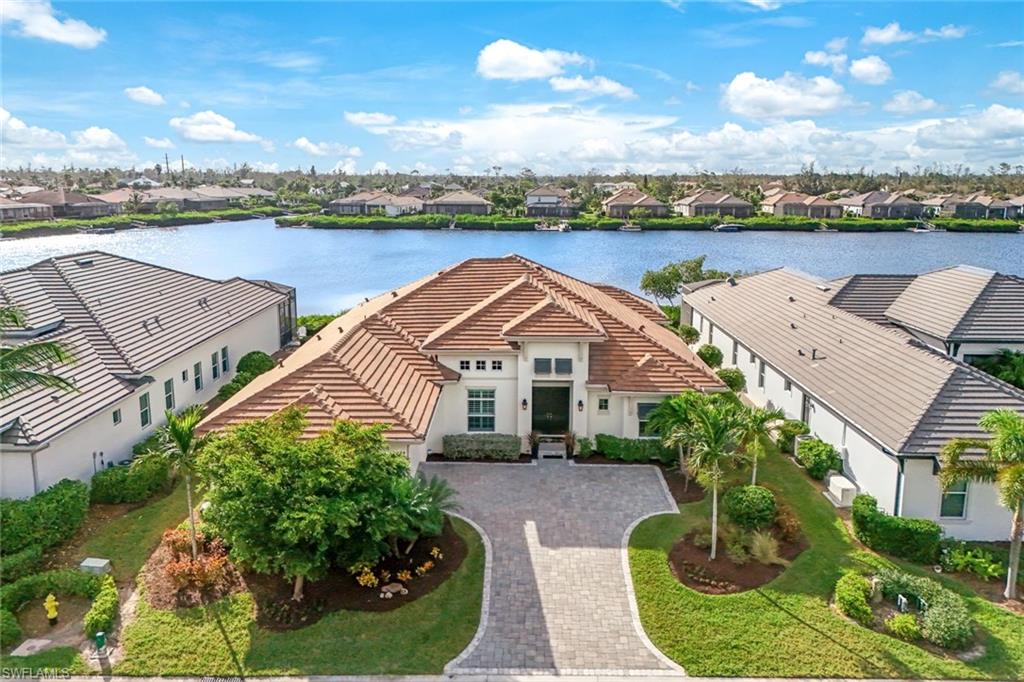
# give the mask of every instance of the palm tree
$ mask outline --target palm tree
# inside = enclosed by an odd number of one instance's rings
[[[710,560],[716,559],[718,516],[718,493],[726,470],[738,457],[738,448],[743,422],[737,403],[725,396],[698,394],[700,398],[695,410],[691,414],[691,425],[677,435],[689,448],[688,465],[696,474],[699,482],[706,488],[712,490],[712,522]]]
[[[784,410],[755,407],[741,407],[741,424],[739,440],[743,449],[750,458],[752,467],[751,485],[756,485],[758,460],[763,457],[772,448],[779,429],[785,419]]]
[[[197,459],[200,452],[212,438],[212,434],[196,435],[196,429],[203,416],[203,405],[193,405],[176,416],[170,409],[165,412],[167,423],[158,430],[160,449],[149,454],[165,458],[173,472],[183,474],[186,490],[190,535],[193,559],[198,558],[194,511],[192,500],[191,478],[195,471]]]
[[[942,450],[942,466],[939,476],[944,490],[959,482],[974,481],[993,483],[998,489],[1001,504],[1013,513],[1010,536],[1011,547],[1004,596],[1009,600],[1017,597],[1017,581],[1024,528],[1024,416],[1010,410],[997,410],[983,414],[978,423],[980,428],[990,434],[992,438],[955,438],[948,442]],[[979,453],[972,457],[969,453]]]
[[[647,427],[650,433],[659,434],[667,447],[677,447],[679,457],[679,468],[685,477],[685,485],[684,489],[688,489],[690,478],[689,468],[686,463],[686,451],[684,433],[692,424],[692,414],[699,404],[701,399],[699,393],[689,391],[665,399],[648,414],[648,422]]]
[[[0,345],[0,399],[5,399],[26,388],[34,387],[59,389],[72,392],[76,388],[72,382],[42,369],[51,365],[63,365],[74,361],[74,356],[67,347],[57,341],[36,341],[21,344],[16,346]],[[0,331],[25,327],[25,314],[19,309],[12,306],[0,306]]]

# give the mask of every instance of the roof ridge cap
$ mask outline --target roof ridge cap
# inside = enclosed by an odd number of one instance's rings
[[[518,277],[499,289],[498,289],[457,315],[449,319],[425,337],[420,349],[426,348],[452,331],[462,323],[469,320],[495,302],[499,300],[524,284],[530,284],[536,286],[527,273],[524,273]]]

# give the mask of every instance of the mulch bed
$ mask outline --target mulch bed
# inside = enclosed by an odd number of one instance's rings
[[[696,480],[691,479],[687,486],[686,478],[675,465],[666,465],[659,462],[628,462],[608,458],[603,455],[595,454],[585,458],[574,458],[574,462],[581,465],[592,464],[608,464],[625,466],[643,464],[648,465],[652,464],[660,468],[673,499],[679,504],[684,504],[698,501],[704,498],[706,493]]]
[[[439,453],[429,453],[425,461],[432,462],[447,462],[480,463],[505,464],[513,463],[524,464],[532,463],[536,459],[529,454],[521,454],[518,459],[450,459],[445,457]]]
[[[728,556],[723,542],[719,538],[716,560],[709,560],[709,549],[697,547],[692,541],[698,530],[686,535],[674,545],[669,555],[670,568],[677,579],[687,587],[706,594],[729,594],[757,588],[771,581],[784,571],[786,566],[761,564],[752,558],[742,565],[734,563]],[[779,540],[779,556],[792,562],[808,545],[802,536],[796,543]],[[773,528],[773,536],[780,538],[779,529]]]
[[[201,590],[181,588],[172,581],[165,570],[168,563],[174,560],[175,552],[162,541],[143,567],[143,577],[145,581],[147,602],[156,609],[167,610],[192,607],[211,603],[227,596],[246,590],[246,584],[238,570],[229,561],[221,579]]]

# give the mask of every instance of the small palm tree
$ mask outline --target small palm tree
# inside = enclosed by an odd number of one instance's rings
[[[943,447],[940,480],[944,490],[962,481],[975,481],[993,483],[998,489],[1001,504],[1013,513],[1010,536],[1011,549],[1004,596],[1008,599],[1017,598],[1017,581],[1024,528],[1024,415],[1008,410],[997,410],[984,414],[979,421],[980,428],[992,436],[988,439],[955,438]],[[972,457],[971,452],[979,454]]]
[[[53,365],[62,365],[74,362],[74,356],[67,347],[59,342],[51,341],[36,341],[13,346],[3,343],[0,347],[0,399],[5,399],[24,389],[32,387],[61,389],[67,391],[75,390],[74,383],[41,369]],[[12,306],[1,306],[0,311],[0,331],[23,327],[25,323],[25,314],[19,309]]]
[[[193,405],[177,415],[168,409],[165,413],[167,423],[158,430],[160,449],[149,454],[165,458],[173,472],[182,474],[185,482],[191,543],[193,559],[198,558],[194,510],[192,500],[192,477],[196,470],[197,459],[200,452],[212,438],[212,433],[201,436],[196,435],[196,429],[203,416],[203,405]]]
[[[667,447],[677,447],[679,457],[678,464],[680,471],[685,475],[685,489],[688,489],[690,478],[689,468],[686,463],[686,450],[684,432],[691,426],[693,413],[700,401],[699,394],[689,391],[665,399],[648,414],[648,422],[647,427],[649,432],[659,434]]]
[[[754,407],[743,407],[740,415],[742,422],[739,439],[742,447],[751,460],[752,471],[751,476],[751,485],[756,485],[758,461],[766,455],[772,448],[780,427],[786,418],[783,410]]]

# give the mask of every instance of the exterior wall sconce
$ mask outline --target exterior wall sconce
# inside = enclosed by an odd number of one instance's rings
[[[526,398],[523,398],[521,402],[521,409],[524,411],[528,409],[528,402]]]
[[[582,400],[577,401],[577,411],[582,412],[584,408],[584,404]]]

